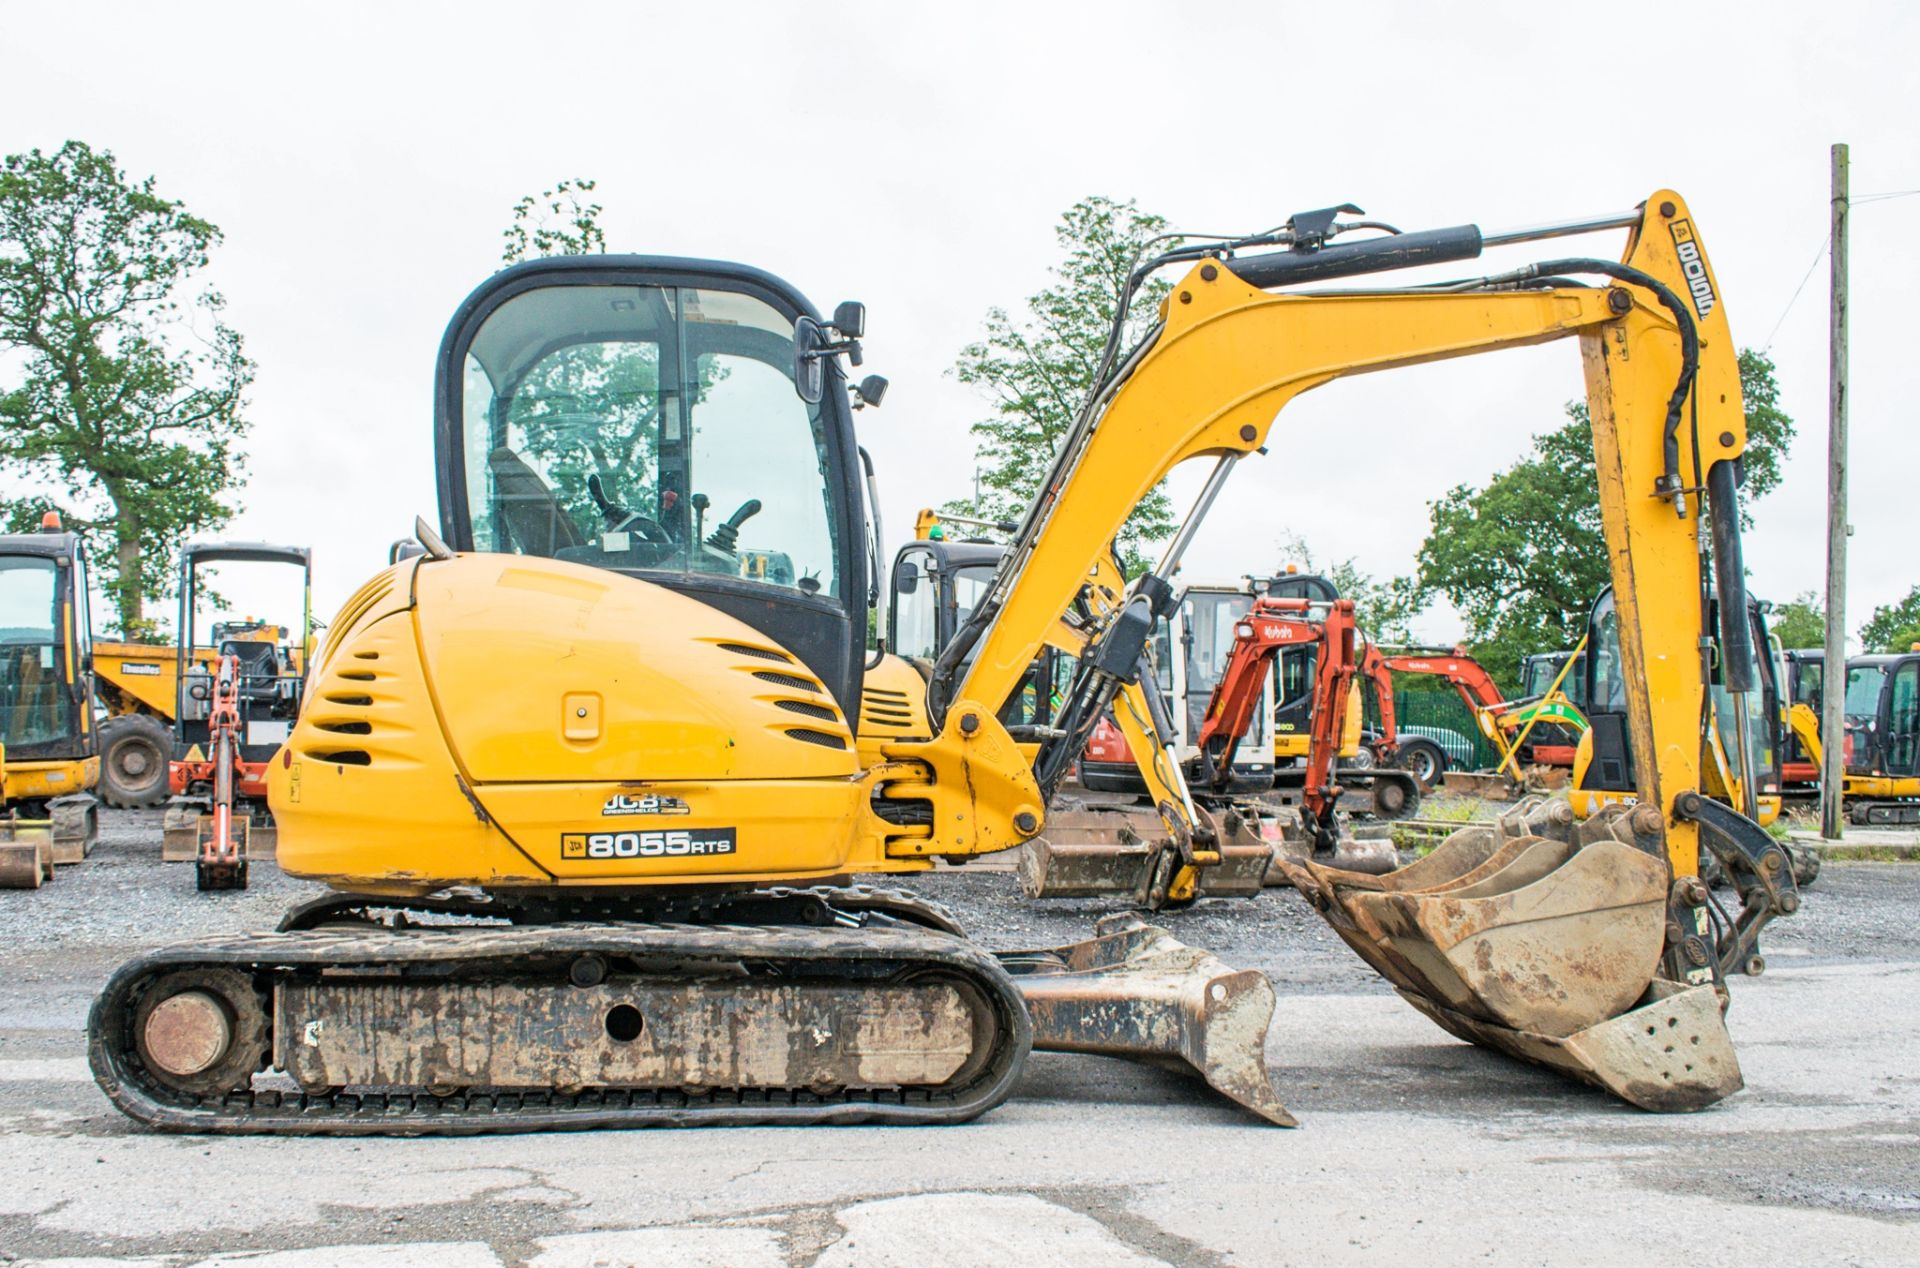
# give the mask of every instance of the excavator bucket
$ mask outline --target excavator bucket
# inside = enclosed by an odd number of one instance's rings
[[[1614,805],[1579,823],[1566,801],[1526,801],[1492,826],[1457,831],[1423,860],[1379,877],[1283,860],[1279,866],[1351,947],[1421,1011],[1454,1036],[1580,1077],[1646,1109],[1686,1111],[1714,1103],[1743,1085],[1713,986],[1686,987],[1660,978],[1670,880],[1659,813],[1652,808]]]
[[[1096,938],[1062,947],[999,953],[997,957],[1013,977],[1027,1005],[1036,1050],[1090,1053],[1167,1064],[1197,1072],[1215,1090],[1268,1121],[1281,1126],[1297,1125],[1271,1086],[1264,1048],[1276,1001],[1267,975],[1257,970],[1234,971],[1209,952],[1186,945],[1128,912],[1100,920]]]
[[[1029,898],[1119,897],[1138,905],[1158,908],[1182,858],[1158,813],[1142,806],[1059,802],[1049,811],[1045,835],[1026,844],[1019,853],[1018,868],[1023,890]],[[1200,814],[1215,826],[1221,862],[1201,869],[1198,893],[1202,896],[1246,896],[1259,893],[1275,849],[1231,812],[1218,824],[1202,809]]]

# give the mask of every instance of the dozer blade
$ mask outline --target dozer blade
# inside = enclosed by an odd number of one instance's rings
[[[1179,850],[1166,837],[1166,828],[1157,812],[1142,806],[1058,803],[1049,811],[1045,836],[1030,841],[1020,850],[1018,866],[1022,889],[1029,898],[1121,897],[1137,905],[1157,908],[1164,903],[1167,887],[1180,862]],[[1198,896],[1246,896],[1259,893],[1274,849],[1242,826],[1232,814],[1218,830],[1220,862],[1199,870]]]
[[[1698,1109],[1741,1087],[1738,1068],[1712,987],[1684,988],[1656,977],[1664,945],[1669,869],[1660,850],[1660,818],[1617,805],[1577,825],[1565,803],[1537,803],[1514,811],[1492,827],[1457,832],[1425,859],[1383,876],[1366,876],[1310,864],[1283,863],[1288,877],[1354,950],[1430,1018],[1454,1035],[1581,1077],[1647,1109]]]
[[[1297,1125],[1272,1088],[1265,1059],[1265,1043],[1276,1000],[1270,981],[1258,970],[1233,971],[1209,952],[1180,943],[1165,930],[1125,912],[1102,919],[1092,940],[1055,948],[999,953],[997,957],[1013,977],[1027,1005],[1035,1049],[1097,1054],[1188,1066],[1225,1096],[1276,1125]]]

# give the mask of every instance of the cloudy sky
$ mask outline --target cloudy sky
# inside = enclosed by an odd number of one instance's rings
[[[1852,143],[1856,194],[1920,189],[1913,65],[1920,11],[1903,4],[1576,5],[994,4],[61,5],[1,1],[0,152],[86,139],[226,231],[212,274],[260,369],[252,397],[251,482],[231,535],[313,544],[319,610],[334,609],[420,513],[434,519],[430,417],[433,358],[448,315],[494,267],[514,200],[572,175],[597,178],[612,249],[744,259],[787,277],[824,308],[845,297],[869,303],[869,367],[893,380],[885,408],[859,417],[880,472],[889,540],[908,534],[914,509],[967,491],[980,400],[947,373],[991,305],[1012,305],[1045,282],[1056,215],[1088,193],[1133,198],[1185,229],[1220,232],[1265,228],[1296,210],[1349,200],[1408,229],[1472,221],[1490,229],[1625,209],[1666,185],[1689,198],[1714,259],[1737,340],[1777,360],[1784,405],[1801,425],[1783,488],[1757,506],[1748,552],[1758,594],[1783,598],[1823,584],[1826,461],[1826,266],[1813,269],[1827,231],[1828,144]],[[1504,466],[1582,390],[1574,343],[1335,383],[1288,408],[1266,457],[1243,464],[1189,556],[1189,573],[1232,576],[1273,565],[1283,534],[1383,575],[1411,570],[1432,498]],[[1920,197],[1863,204],[1853,222],[1852,625],[1914,584],[1915,355],[1907,301],[1920,274]],[[1616,256],[1619,234],[1554,245]],[[1458,632],[1443,610],[1419,632],[1436,639]],[[1539,248],[1518,247],[1490,261],[1517,265]]]

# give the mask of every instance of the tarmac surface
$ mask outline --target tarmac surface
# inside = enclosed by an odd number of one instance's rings
[[[1400,1001],[1288,891],[1156,916],[1180,938],[1272,976],[1281,998],[1267,1049],[1276,1085],[1303,1126],[1266,1127],[1186,1077],[1104,1058],[1036,1053],[1013,1100],[968,1126],[937,1128],[713,1129],[441,1139],[223,1139],[152,1134],[121,1117],[94,1086],[83,1051],[86,1008],[113,966],[146,948],[182,938],[271,927],[286,905],[318,890],[259,863],[246,893],[197,894],[190,865],[159,863],[158,813],[107,813],[96,854],[39,891],[0,891],[0,1262],[213,1263],[289,1268],[342,1264],[563,1265],[1320,1264],[1325,1263],[1920,1264],[1920,865],[1829,861],[1795,918],[1775,922],[1763,939],[1768,973],[1734,982],[1730,1022],[1748,1087],[1699,1115],[1652,1116],[1549,1073],[1452,1040]],[[1009,872],[967,869],[912,878],[911,887],[954,908],[977,938],[996,949],[1074,941],[1109,904],[1023,901]]]

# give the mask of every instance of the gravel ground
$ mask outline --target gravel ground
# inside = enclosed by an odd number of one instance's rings
[[[0,1257],[114,1256],[175,1265],[222,1251],[307,1253],[264,1268],[336,1263],[1027,1262],[1317,1263],[1360,1260],[1669,1263],[1920,1263],[1920,1081],[1910,1057],[1920,1040],[1920,865],[1829,862],[1798,915],[1769,927],[1765,977],[1734,982],[1733,1028],[1748,1089],[1700,1116],[1650,1116],[1540,1070],[1450,1040],[1396,999],[1289,890],[1156,916],[1182,939],[1273,976],[1280,998],[1267,1059],[1302,1128],[1292,1133],[1255,1125],[1193,1080],[1125,1062],[1037,1053],[1012,1101],[969,1127],[938,1129],[748,1129],[412,1141],[253,1140],[158,1137],[110,1109],[85,1071],[83,1030],[92,995],[118,962],[161,942],[272,926],[286,906],[321,891],[259,863],[245,893],[197,894],[190,865],[158,862],[158,814],[108,813],[95,856],[39,891],[0,891]],[[1011,872],[975,867],[908,878],[909,887],[954,909],[980,942],[996,949],[1072,942],[1112,906],[1094,901],[1025,902]],[[947,1257],[927,1253],[936,1229]]]

